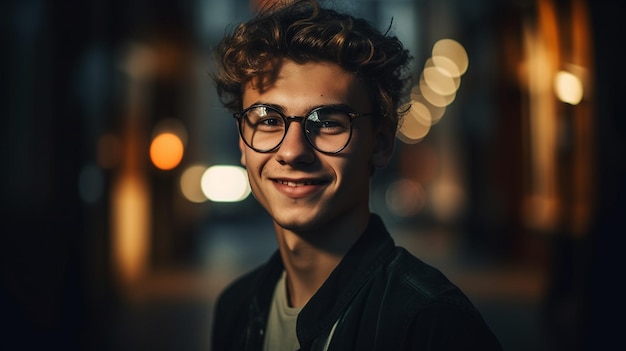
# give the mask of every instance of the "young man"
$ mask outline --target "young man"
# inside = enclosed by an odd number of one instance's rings
[[[299,1],[268,8],[224,38],[216,50],[218,70],[215,78],[219,95],[226,106],[233,111],[240,134],[241,163],[246,167],[254,195],[273,219],[279,249],[267,263],[234,282],[220,296],[214,316],[213,350],[496,350],[500,345],[470,301],[438,271],[396,246],[379,217],[369,211],[370,177],[375,168],[385,166],[391,157],[400,108],[405,101],[409,73],[407,67],[410,57],[397,38],[381,34],[363,20],[322,8],[312,1]]]

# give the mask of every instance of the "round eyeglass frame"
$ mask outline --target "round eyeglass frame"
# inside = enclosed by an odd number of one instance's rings
[[[315,108],[307,113],[306,116],[287,116],[278,109],[270,105],[262,104],[254,104],[238,113],[233,113],[233,117],[237,120],[239,134],[245,145],[251,149],[259,153],[269,153],[278,149],[282,144],[292,121],[297,121],[300,123],[305,138],[310,146],[317,151],[324,154],[334,155],[339,153],[347,147],[351,141],[353,129],[353,121],[361,117],[372,116],[374,113],[358,113],[346,108],[334,106],[320,106]],[[310,115],[324,109],[330,109],[343,112],[349,117],[350,127],[349,134],[345,144],[335,151],[325,151],[320,149],[313,143],[308,135],[305,127],[305,123]],[[247,112],[255,108],[258,108],[261,107],[271,110],[279,115],[283,121],[285,126],[283,135],[277,145],[269,149],[259,149],[254,147],[248,142],[244,136],[242,119]]]

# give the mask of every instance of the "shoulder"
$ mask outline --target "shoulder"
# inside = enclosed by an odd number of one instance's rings
[[[230,344],[240,342],[243,338],[243,333],[245,333],[249,313],[248,309],[253,298],[254,285],[261,268],[258,268],[238,278],[227,286],[218,297],[214,308],[212,320],[212,345],[214,350],[224,350],[229,349]]]
[[[255,283],[262,267],[257,267],[257,268],[239,277],[228,285],[226,287],[220,294],[217,299],[216,306],[216,315],[225,314],[232,314],[233,310],[247,306],[247,302],[252,299]]]
[[[236,279],[228,285],[224,289],[217,298],[217,309],[218,313],[226,308],[228,313],[232,313],[232,309],[242,308],[256,296],[262,297],[268,293],[272,293],[275,284],[282,273],[283,267],[279,252],[277,250],[268,261]]]
[[[283,269],[280,255],[277,250],[267,262],[238,278],[228,285],[217,298],[213,314],[212,339],[213,350],[242,349],[246,333],[255,318],[267,312],[274,288]]]
[[[398,287],[397,291],[402,294],[403,303],[402,308],[409,323],[408,338],[407,343],[419,349],[427,344],[433,346],[440,344],[434,349],[485,350],[501,350],[500,344],[484,320],[481,314],[474,306],[468,297],[439,270],[415,257],[403,248],[396,248],[393,259],[389,262],[389,269],[393,277],[389,279]]]
[[[427,305],[431,303],[440,303],[454,305],[472,310],[474,308],[470,301],[462,291],[455,285],[440,271],[436,268],[422,261],[401,247],[397,247],[394,251],[393,257],[388,266],[388,270],[392,276],[392,279],[398,280],[398,284],[403,288],[411,291],[412,294],[419,296],[423,304]]]
[[[422,308],[414,315],[409,327],[405,343],[409,349],[454,350],[502,350],[501,344],[484,320],[478,311],[467,309],[460,305],[443,302],[433,302]]]

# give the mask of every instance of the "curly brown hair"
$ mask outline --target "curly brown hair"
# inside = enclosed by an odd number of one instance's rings
[[[233,32],[225,36],[214,51],[217,73],[213,76],[221,102],[231,111],[236,112],[243,108],[242,103],[244,85],[253,78],[273,72],[273,63],[278,59],[286,58],[298,63],[321,61],[334,62],[347,71],[352,72],[366,83],[379,122],[384,121],[395,131],[402,112],[400,108],[408,97],[407,90],[411,76],[408,67],[411,57],[397,37],[380,32],[365,20],[324,8],[312,0],[284,1],[264,8],[250,21],[238,25]]]

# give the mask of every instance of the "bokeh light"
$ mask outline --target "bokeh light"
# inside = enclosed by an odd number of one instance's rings
[[[152,141],[150,148],[150,157],[154,165],[158,168],[164,170],[170,170],[176,167],[182,160],[184,149],[183,143],[179,137],[172,133],[166,132],[156,136]]]
[[[427,136],[432,126],[439,122],[446,111],[446,107],[454,101],[461,82],[461,76],[467,71],[469,63],[467,52],[461,44],[451,39],[443,39],[436,42],[432,50],[432,56],[426,60],[424,67],[420,75],[418,84],[412,87],[411,94],[410,108],[399,128],[397,138],[408,144],[417,143]]]
[[[436,106],[432,104],[427,100],[426,100],[424,96],[419,93],[419,86],[415,86],[411,94],[411,98],[412,104],[418,104],[422,105],[427,108],[430,114],[430,121],[431,125],[437,124],[443,116],[446,110],[446,106]]]
[[[409,112],[409,115],[418,121],[422,125],[429,128],[432,124],[432,118],[431,113],[427,106],[423,103],[419,101],[414,101]]]
[[[432,58],[431,58],[426,61],[425,67],[422,74],[425,82],[431,90],[440,95],[447,96],[455,93],[459,87],[460,83],[460,78],[454,76],[444,68],[439,67],[434,64]]]
[[[464,207],[465,199],[465,193],[460,184],[452,179],[447,179],[443,178],[438,180],[433,184],[431,185],[430,196],[433,212],[437,218],[443,221],[450,221],[454,219]]]
[[[235,202],[242,201],[247,198],[251,191],[248,181],[247,173],[245,169],[239,166],[219,165],[208,168],[203,174],[201,180],[201,187],[204,194],[208,199],[214,202]]]
[[[583,85],[580,78],[572,73],[564,71],[559,71],[556,75],[554,81],[554,86],[556,94],[559,99],[564,102],[572,105],[576,105],[580,103],[583,97]]]
[[[423,75],[420,79],[418,87],[420,93],[428,102],[434,106],[441,107],[445,107],[451,104],[455,100],[456,96],[456,91],[448,95],[443,95],[438,93],[431,89],[425,81]]]
[[[451,77],[456,78],[461,77],[462,73],[457,65],[458,64],[448,57],[444,56],[433,56],[429,59],[434,66],[445,72]]]
[[[469,64],[469,59],[465,48],[458,42],[452,39],[441,39],[434,44],[432,51],[432,57],[437,59],[434,60],[440,64],[437,65],[442,65],[444,60],[439,57],[444,57],[453,62],[458,70],[458,76],[463,75],[467,71]]]
[[[171,118],[164,118],[159,121],[153,128],[152,133],[153,138],[160,134],[169,133],[176,135],[181,141],[184,147],[187,143],[187,129],[183,123],[179,119]]]
[[[422,122],[426,120],[430,121],[430,116],[428,110],[424,108],[420,108],[418,104],[413,104],[407,114],[403,119],[396,137],[406,144],[411,144],[416,143],[423,139],[429,132],[431,124]]]
[[[424,190],[420,183],[405,179],[401,179],[391,184],[386,193],[386,200],[387,206],[391,212],[400,217],[409,217],[415,215],[421,211],[424,206],[426,198]]]
[[[207,169],[207,167],[203,165],[195,165],[187,168],[182,174],[180,180],[180,188],[183,195],[188,201],[196,203],[200,203],[204,202],[208,200],[203,191],[201,185],[202,176]]]
[[[151,237],[151,229],[150,200],[148,187],[142,179],[135,174],[126,174],[113,185],[111,205],[112,227],[112,253],[115,266],[115,271],[121,281],[126,284],[136,281],[142,277],[146,271]]]

